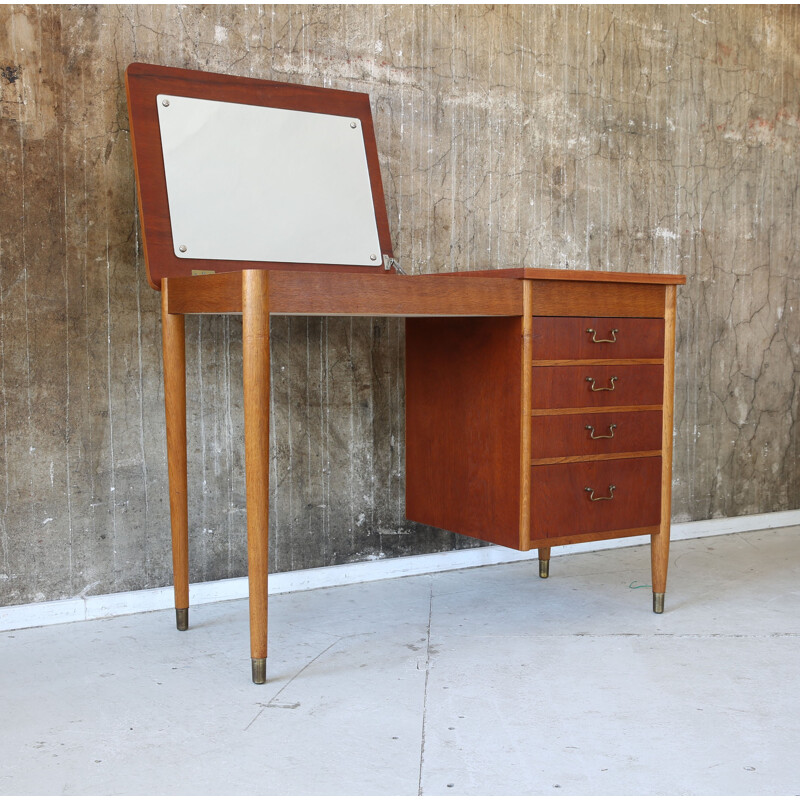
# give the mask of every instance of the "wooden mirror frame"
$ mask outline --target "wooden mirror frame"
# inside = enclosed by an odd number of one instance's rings
[[[392,256],[392,246],[369,98],[368,94],[254,79],[137,63],[133,63],[127,68],[125,76],[140,216],[148,281],[153,288],[160,289],[162,277],[189,276],[198,272],[230,272],[248,269],[275,269],[309,271],[359,272],[378,275],[385,271],[382,262],[372,266],[196,259],[178,258],[174,254],[156,96],[164,94],[358,118],[362,126],[381,254]]]

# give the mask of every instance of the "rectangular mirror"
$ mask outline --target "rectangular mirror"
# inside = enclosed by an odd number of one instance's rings
[[[361,121],[356,118],[159,94],[157,104],[174,251],[178,258],[378,266],[382,259]]]

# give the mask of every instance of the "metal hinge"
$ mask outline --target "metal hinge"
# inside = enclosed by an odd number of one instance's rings
[[[398,274],[403,275],[407,275],[401,267],[398,261],[392,257],[384,254],[383,257],[383,261],[384,269],[388,271],[393,268],[395,269]]]

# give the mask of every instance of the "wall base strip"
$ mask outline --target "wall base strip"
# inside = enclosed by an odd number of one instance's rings
[[[269,594],[278,594],[394,578],[536,559],[536,549],[525,553],[498,546],[487,546],[478,548],[363,562],[274,574],[269,577]],[[107,618],[136,613],[171,609],[175,606],[172,587],[165,587],[104,595],[86,596],[16,606],[0,607],[0,632],[63,623]],[[800,510],[795,510],[693,522],[673,523],[671,540],[675,541],[800,525]],[[248,596],[248,580],[243,577],[190,585],[190,606],[229,600],[242,599]],[[649,544],[649,537],[643,536],[563,546],[555,551],[554,556]]]

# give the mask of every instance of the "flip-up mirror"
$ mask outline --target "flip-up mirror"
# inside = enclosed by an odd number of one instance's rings
[[[392,248],[369,96],[363,93],[135,63],[126,68],[126,83],[145,261],[149,283],[159,289],[163,278],[249,269],[384,273],[383,256],[392,257]]]
[[[358,118],[160,94],[156,97],[174,254],[178,258],[223,260],[342,264],[374,266],[382,260],[361,122]]]

